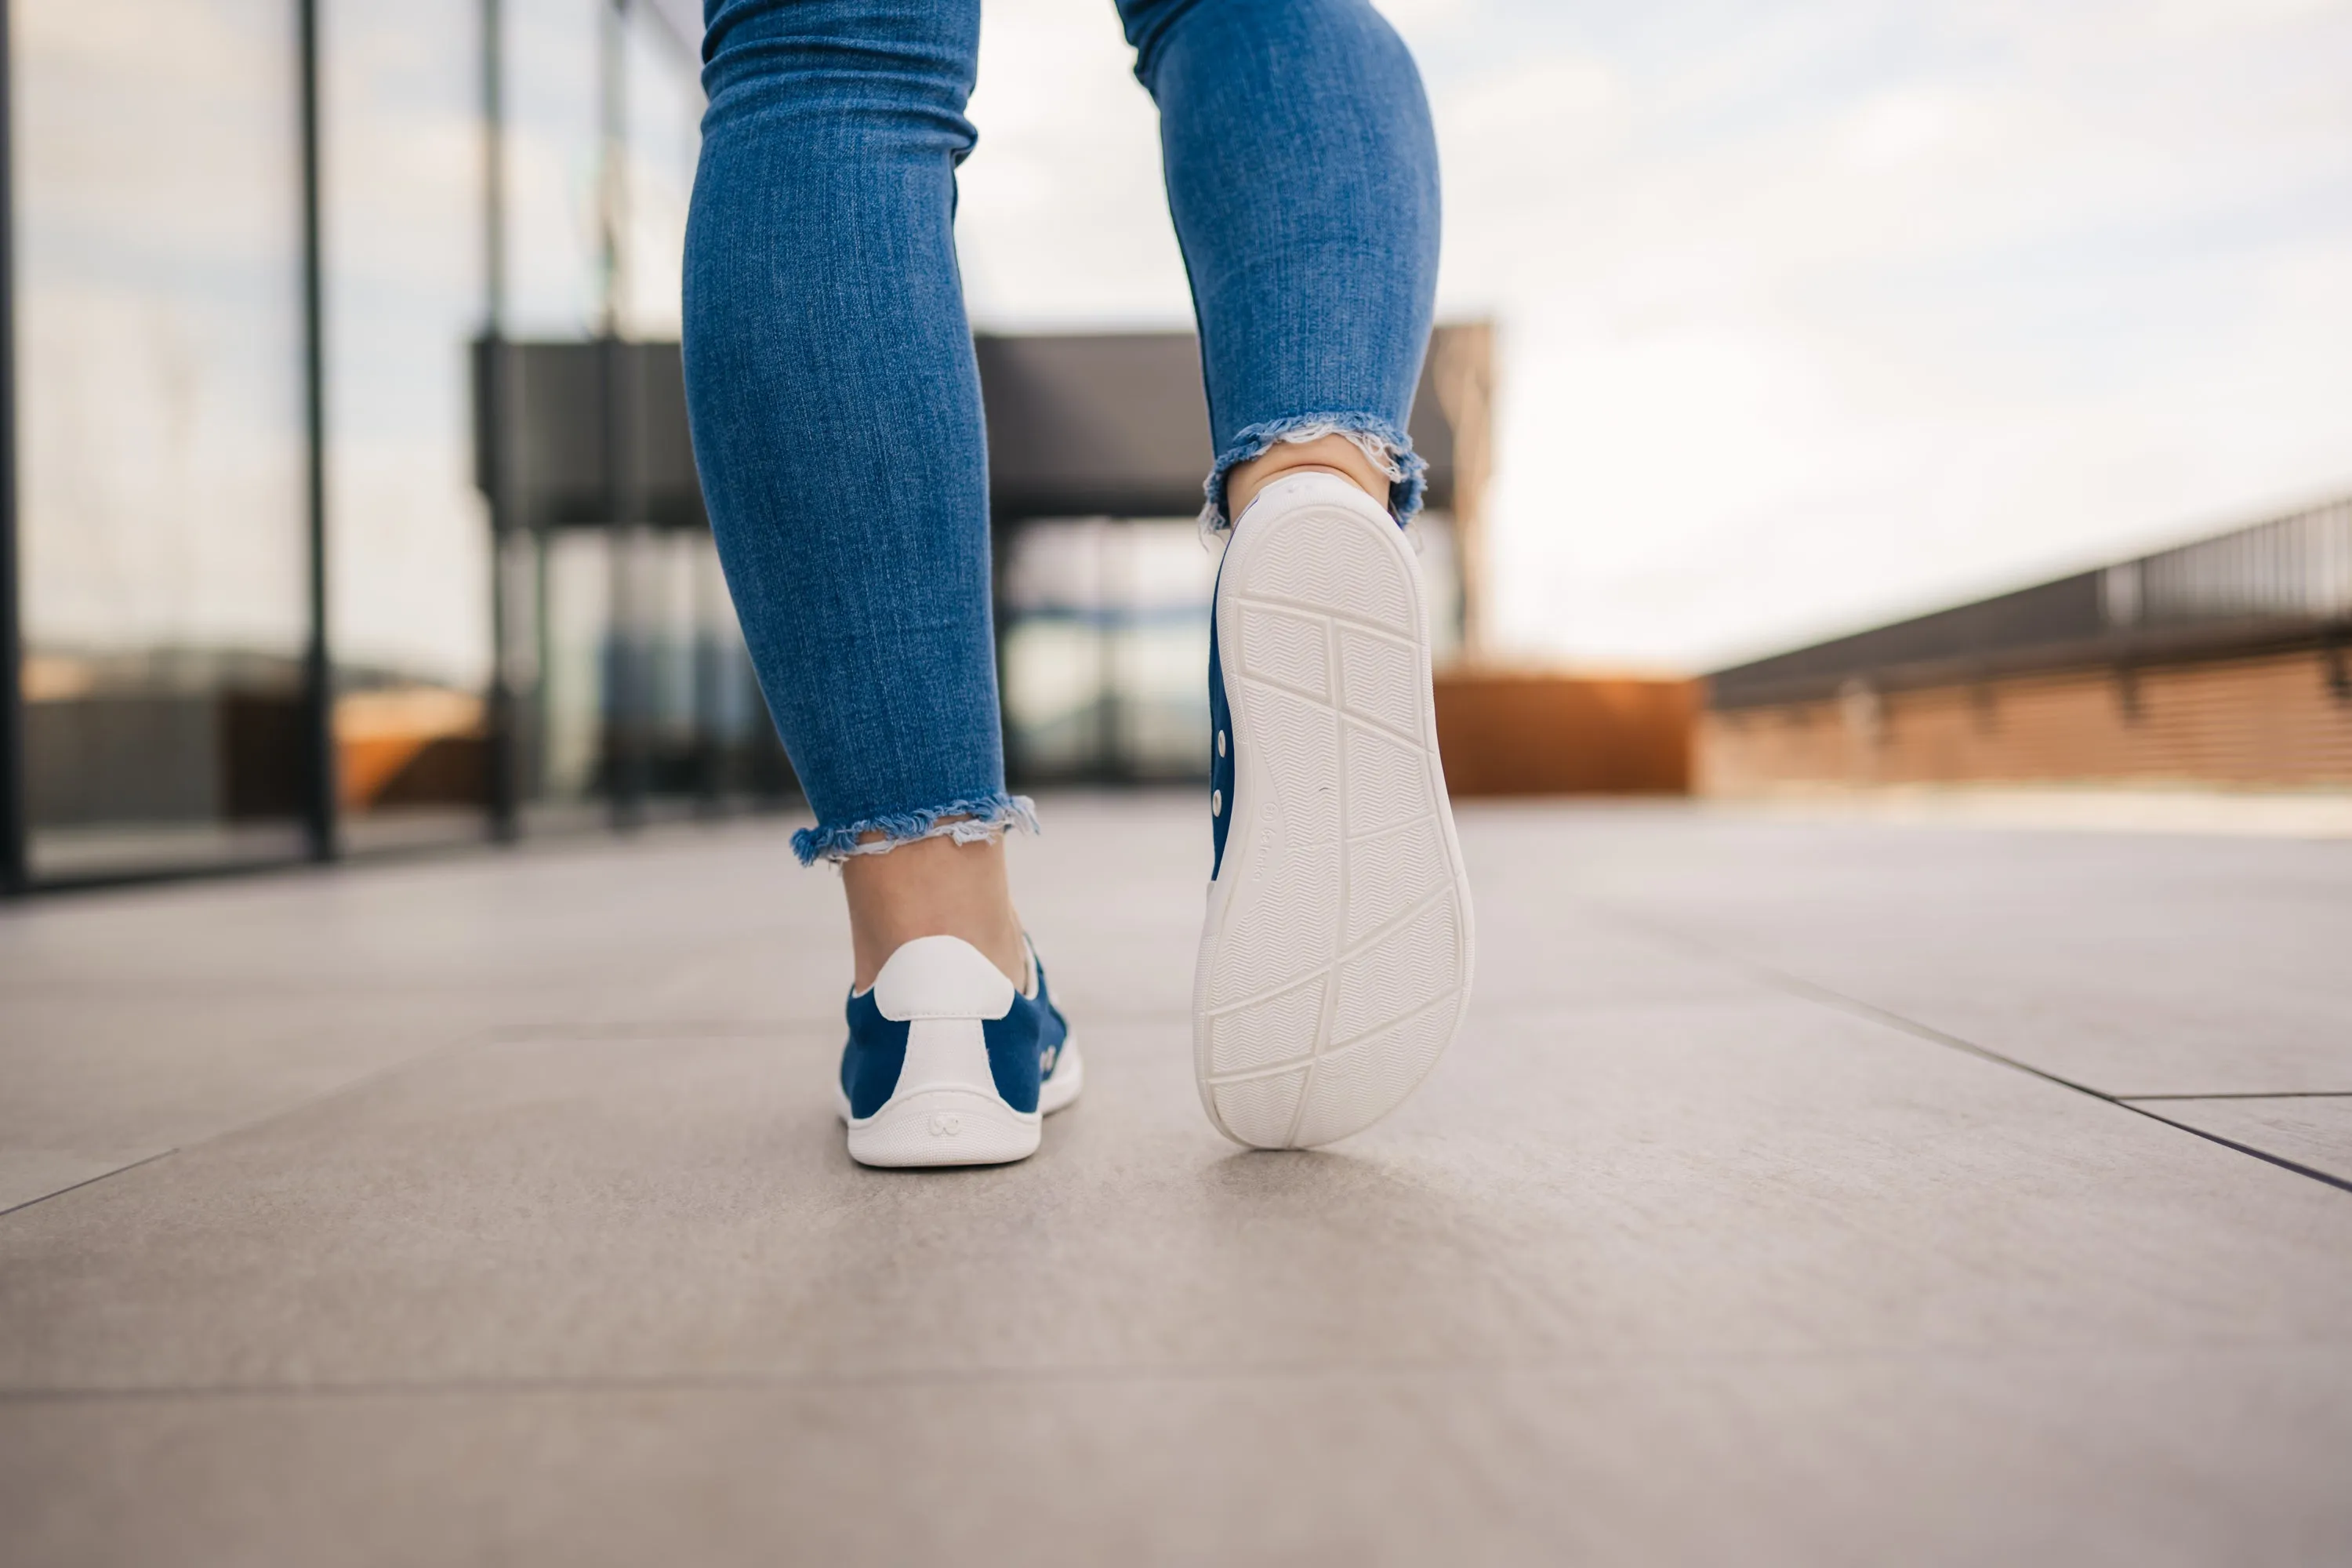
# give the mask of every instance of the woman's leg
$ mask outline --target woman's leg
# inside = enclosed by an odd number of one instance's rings
[[[1428,1073],[1466,1013],[1472,966],[1471,906],[1437,755],[1427,623],[1412,554],[1396,527],[1418,507],[1422,474],[1405,431],[1430,327],[1439,220],[1435,148],[1418,74],[1401,41],[1366,0],[1121,0],[1140,76],[1159,101],[1170,199],[1193,287],[1215,449],[1206,521],[1234,529],[1220,565],[1210,641],[1212,877],[1194,988],[1195,1075],[1211,1121],[1238,1142],[1306,1147],[1352,1134],[1393,1110]]]
[[[1229,479],[1254,489],[1286,466],[1319,458],[1383,488],[1400,521],[1419,506],[1421,467],[1404,432],[1431,326],[1439,239],[1439,187],[1435,142],[1417,69],[1401,39],[1366,0],[1119,0],[1120,14],[1138,53],[1137,73],[1159,103],[1170,205],[1192,284],[1216,458],[1208,495],[1211,521],[1223,527],[1249,498],[1226,494]],[[1329,441],[1311,452],[1294,448],[1334,431],[1361,449]]]
[[[977,57],[979,0],[708,0],[705,52],[709,107],[687,240],[685,363],[696,453],[716,539],[765,697],[818,821],[794,841],[802,858],[845,861],[859,985],[905,941],[933,933],[962,936],[1017,979],[1024,954],[1004,879],[1001,831],[1027,816],[1027,804],[1004,794],[991,605],[985,444],[978,380],[952,242],[955,168],[975,139],[963,112]]]

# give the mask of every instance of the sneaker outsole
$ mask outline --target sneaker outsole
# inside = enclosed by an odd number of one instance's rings
[[[1075,1104],[1084,1087],[1084,1064],[1074,1041],[1065,1040],[1054,1074],[1042,1087],[1038,1111],[1025,1116],[1011,1108],[991,1087],[934,1087],[895,1097],[864,1122],[853,1118],[847,1096],[835,1086],[835,1110],[845,1126],[848,1153],[858,1163],[879,1168],[915,1168],[1007,1163],[1028,1158],[1041,1147],[1044,1118]]]
[[[1425,616],[1417,569],[1402,533],[1383,511],[1343,481],[1307,476],[1271,485],[1233,537],[1220,574],[1216,627],[1234,733],[1235,773],[1223,862],[1213,885],[1196,973],[1193,1011],[1196,1078],[1211,1121],[1237,1142],[1268,1148],[1317,1146],[1357,1132],[1393,1110],[1426,1076],[1451,1040],[1468,1005],[1474,958],[1472,910],[1437,750]]]
[[[1037,1151],[1042,1138],[1042,1113],[1018,1113],[990,1089],[935,1087],[894,1098],[866,1121],[847,1123],[847,1150],[853,1159],[865,1165],[893,1168],[1005,1163],[1025,1159]]]

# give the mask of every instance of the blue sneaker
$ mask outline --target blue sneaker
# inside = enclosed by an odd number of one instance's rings
[[[1417,563],[1388,510],[1337,475],[1308,471],[1272,481],[1236,522],[1218,574],[1211,654],[1213,876],[1193,996],[1195,1074],[1211,1121],[1240,1143],[1304,1148],[1344,1137],[1386,1116],[1423,1079],[1454,1036],[1469,1002],[1474,951],[1471,905],[1438,753],[1431,687],[1430,647]]]
[[[980,951],[957,937],[940,935],[910,941],[895,951],[867,992],[853,992],[847,1002],[848,1036],[840,1071],[838,1102],[852,1158],[866,1165],[898,1167],[1001,1163],[1024,1159],[1039,1148],[1042,1118],[1074,1102],[1083,1084],[1083,1067],[1063,1017],[1052,1003],[1034,948],[1028,952],[1028,984],[1019,991]]]

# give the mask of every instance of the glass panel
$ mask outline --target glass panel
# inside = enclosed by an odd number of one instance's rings
[[[728,793],[758,787],[756,776],[746,777],[746,760],[757,757],[750,720],[764,720],[714,549],[707,534],[633,530],[624,534],[616,622],[626,633],[608,651],[608,668],[618,689],[611,705],[624,734],[613,737],[618,765],[636,766],[642,793],[716,805]]]
[[[766,711],[709,535],[628,529],[563,531],[542,535],[543,548],[512,573],[512,581],[535,584],[541,695],[527,765],[537,784],[533,823],[551,826],[595,819],[618,785],[656,813],[785,798],[793,780]]]
[[[614,654],[625,678],[616,690],[615,780],[629,771],[636,793],[671,805],[715,805],[720,796],[723,737],[716,731],[724,683],[744,661],[718,655],[716,648],[740,646],[708,534],[631,530],[624,537]],[[679,335],[685,221],[698,139],[701,100],[692,49],[649,4],[628,6],[620,33],[624,161],[616,191],[618,264],[614,282],[616,330],[634,340],[675,342]]]
[[[606,703],[606,647],[611,622],[612,578],[608,536],[601,531],[568,531],[541,535],[536,565],[540,678],[537,707],[540,739],[534,794],[563,816],[590,803],[602,789]]]
[[[604,8],[602,0],[508,0],[504,7],[505,180],[508,195],[509,334],[519,338],[580,339],[596,331],[603,305],[599,198],[599,39]]]
[[[509,334],[522,340],[581,341],[596,331],[603,313],[600,211],[599,47],[605,7],[601,0],[507,0],[502,49]],[[603,649],[611,606],[605,542],[600,533],[571,531],[518,536],[507,544],[508,671],[515,696],[518,785],[532,831],[601,821],[604,692]]]
[[[1206,665],[1217,557],[1202,547],[1193,521],[1042,520],[1017,526],[1004,553],[1002,652],[1009,768],[1023,781],[1174,780],[1205,776],[1209,739]],[[1457,658],[1461,646],[1461,592],[1451,517],[1431,510],[1416,522],[1418,562],[1437,663]]]
[[[692,47],[650,5],[633,5],[623,38],[626,161],[621,226],[622,263],[617,281],[619,329],[624,335],[642,340],[675,341],[680,333],[683,244],[703,106]]]
[[[398,7],[331,0],[323,15],[331,626],[337,677],[335,723],[345,839],[355,848],[481,835],[488,764],[483,695],[491,658],[488,510],[474,483],[468,342],[480,329],[484,301],[478,0],[412,0]]]
[[[1449,511],[1432,510],[1422,512],[1414,523],[1415,545],[1430,631],[1433,664],[1441,668],[1460,658],[1464,641],[1464,595],[1454,519]]]
[[[523,782],[536,824],[592,815],[603,800],[704,805],[731,793],[773,791],[782,753],[768,732],[707,535],[657,531],[625,516],[556,529],[528,544],[528,595],[509,587],[510,673],[535,676],[535,685],[518,684]],[[578,342],[609,326],[628,339],[675,342],[678,330],[685,213],[698,146],[700,101],[694,49],[650,5],[626,6],[617,26],[598,0],[515,0],[508,41],[513,334],[522,338]],[[604,182],[602,112],[607,62],[619,92],[621,163]],[[612,277],[604,275],[607,227],[614,241]]]
[[[1021,779],[1182,779],[1205,775],[1209,738],[1206,668],[1216,557],[1202,548],[1192,520],[1087,520],[1041,521],[1018,527],[1009,543],[1004,575],[1003,679],[1011,768]]]
[[[26,772],[33,870],[41,878],[148,870],[297,854],[304,756],[300,656],[308,633],[295,10],[281,0],[25,0],[14,6],[16,198]]]

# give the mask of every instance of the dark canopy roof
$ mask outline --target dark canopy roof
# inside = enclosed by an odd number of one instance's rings
[[[1153,333],[982,336],[976,341],[988,418],[992,509],[998,523],[1040,516],[1190,517],[1202,507],[1203,480],[1213,459],[1197,341],[1189,331]],[[1454,439],[1425,372],[1408,428],[1416,448],[1431,464],[1429,502],[1440,508],[1453,504]]]

